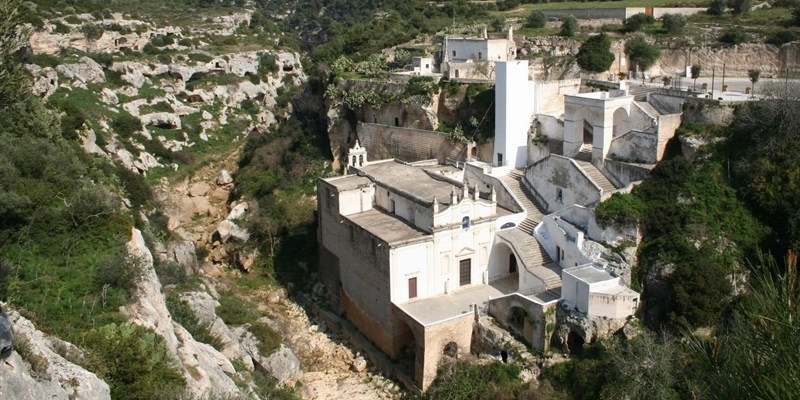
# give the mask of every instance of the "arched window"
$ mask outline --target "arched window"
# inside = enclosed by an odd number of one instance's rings
[[[470,218],[467,216],[466,216],[462,218],[462,229],[468,229],[470,226]]]

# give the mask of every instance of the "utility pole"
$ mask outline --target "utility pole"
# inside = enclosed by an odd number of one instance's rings
[[[723,92],[724,94],[725,86],[725,69],[726,65],[723,61],[723,67],[722,84]]]
[[[714,97],[715,79],[715,65],[713,65],[712,68],[712,85],[711,92],[712,100]]]

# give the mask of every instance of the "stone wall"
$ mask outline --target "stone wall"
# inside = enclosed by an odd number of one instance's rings
[[[652,167],[646,167],[641,165],[631,164],[625,162],[617,161],[610,159],[605,159],[603,165],[603,172],[613,178],[623,186],[626,186],[633,182],[642,180],[648,176]]]
[[[634,162],[651,164],[657,162],[657,155],[658,135],[651,132],[645,132],[632,130],[613,139],[610,147],[609,156],[613,158]]]
[[[567,158],[551,154],[547,159],[533,165],[526,170],[525,177],[532,185],[537,194],[543,198],[548,207],[547,212],[553,212],[567,205],[576,204],[587,206],[597,204],[601,198],[601,189],[594,184],[573,161]]]
[[[359,123],[356,128],[361,145],[367,149],[370,159],[374,160],[394,158],[409,162],[433,159],[443,163],[447,160],[465,161],[467,157],[467,142],[459,142],[453,143],[446,134],[433,131],[398,127],[385,125],[363,123]]]
[[[550,339],[555,321],[555,313],[550,311],[555,307],[555,303],[546,304],[537,302],[527,297],[515,293],[510,295],[489,301],[489,315],[495,318],[499,326],[523,338],[525,342],[535,349],[544,352],[548,350]],[[518,320],[520,310],[524,311],[523,320]]]
[[[722,126],[728,126],[734,119],[734,107],[721,105],[710,104],[703,102],[690,100],[684,105],[683,116],[683,121],[688,124],[691,123],[701,123]]]

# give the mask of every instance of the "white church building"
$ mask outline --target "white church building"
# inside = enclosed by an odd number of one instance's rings
[[[676,106],[654,96],[652,103],[626,91],[583,93],[552,93],[567,84],[529,82],[527,61],[496,62],[496,129],[493,161],[441,165],[434,160],[410,163],[395,159],[369,160],[367,152],[357,140],[348,155],[347,175],[317,180],[320,275],[331,293],[332,306],[407,373],[400,378],[424,391],[432,382],[442,357],[470,353],[475,319],[486,312],[536,349],[547,351],[555,319],[553,310],[559,305],[591,317],[625,319],[635,312],[640,296],[621,282],[614,264],[597,258],[598,242],[616,244],[623,240],[638,241],[636,230],[617,230],[597,225],[592,208],[616,191],[628,190],[633,182],[642,178],[661,157],[666,139],[674,133]]]

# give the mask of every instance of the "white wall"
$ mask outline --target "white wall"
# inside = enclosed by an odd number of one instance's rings
[[[495,148],[493,158],[493,165],[508,165],[517,168],[525,168],[527,159],[527,139],[534,107],[533,97],[534,92],[532,83],[528,81],[528,60],[516,61],[496,62],[496,98],[495,103],[496,117]],[[502,162],[498,161],[502,156]]]
[[[576,204],[587,206],[597,204],[601,199],[601,189],[594,184],[571,159],[551,154],[548,158],[532,166],[526,170],[525,177],[532,185],[534,190],[543,201],[547,208],[546,212],[554,212],[569,205]],[[560,189],[561,195],[560,201],[558,194]]]
[[[540,224],[535,228],[534,232],[551,258],[557,262],[561,268],[568,268],[588,263],[592,261],[583,254],[581,250],[584,240],[584,232],[567,222],[556,216],[545,216]],[[559,249],[561,254],[556,254]]]

